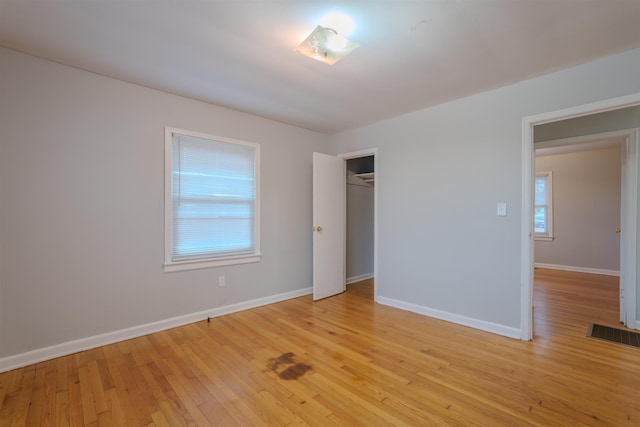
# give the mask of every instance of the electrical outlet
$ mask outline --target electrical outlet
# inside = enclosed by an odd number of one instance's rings
[[[223,275],[218,277],[218,281],[219,287],[224,287],[226,283],[225,282],[225,276]]]

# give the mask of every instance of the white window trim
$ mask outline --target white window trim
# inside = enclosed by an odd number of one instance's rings
[[[546,186],[548,194],[548,202],[546,206],[548,210],[547,223],[547,233],[534,233],[534,239],[537,241],[554,241],[553,216],[553,186],[552,171],[544,171],[542,172],[536,172],[536,178],[541,177],[546,177]],[[535,200],[534,202],[534,210],[535,208]]]
[[[207,134],[170,127],[165,127],[165,174],[164,189],[165,205],[164,220],[165,226],[164,239],[165,243],[164,258],[164,272],[174,272],[235,265],[260,262],[262,256],[260,248],[260,145],[255,143]],[[171,199],[172,141],[173,134],[177,134],[227,143],[252,147],[255,151],[256,194],[255,199],[255,248],[254,253],[235,256],[211,258],[198,260],[178,261],[172,261],[172,203]]]

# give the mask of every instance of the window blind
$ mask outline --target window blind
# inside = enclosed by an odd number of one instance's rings
[[[251,254],[255,252],[256,179],[255,148],[248,146],[193,137],[174,133],[172,139],[171,195],[172,213],[172,258],[173,262]]]

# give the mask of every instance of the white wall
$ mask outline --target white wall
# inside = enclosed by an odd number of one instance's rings
[[[633,93],[640,92],[640,50],[636,49],[576,67],[338,134],[333,137],[334,153],[355,151],[372,147],[378,147],[377,185],[378,189],[378,268],[376,283],[379,298],[388,303],[410,307],[448,319],[513,336],[520,337],[521,277],[521,203],[522,121],[524,117]],[[508,216],[495,216],[498,201],[508,203]]]
[[[0,255],[0,357],[19,354],[31,350],[231,304],[311,287],[311,172],[311,151],[324,151],[328,137],[313,132],[115,80],[0,48]],[[262,166],[262,262],[258,264],[163,274],[163,202],[164,126],[169,126],[261,143]],[[217,276],[226,275],[226,288],[217,287]]]
[[[621,163],[622,155],[620,145],[612,148],[538,157],[536,159],[536,172],[553,171],[553,211],[554,241],[535,241],[535,262],[539,263],[590,270],[605,270],[611,272],[620,272],[620,239],[615,230],[620,224],[621,188]]]

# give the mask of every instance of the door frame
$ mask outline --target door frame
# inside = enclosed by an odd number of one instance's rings
[[[524,117],[522,123],[522,196],[521,249],[521,340],[529,340],[533,339],[533,283],[534,261],[533,214],[533,202],[535,177],[534,126],[549,123],[640,105],[640,93],[634,94],[536,115]],[[623,264],[629,271],[629,279],[631,286],[625,290],[627,299],[627,327],[638,328],[636,312],[637,279],[636,274],[637,258],[636,260],[638,213],[637,198],[638,184],[637,179],[638,157],[638,132],[634,144],[627,143],[627,151],[631,144],[637,149],[627,153],[634,158],[629,159],[636,179],[624,188],[630,203],[626,204],[628,224],[621,224],[621,228],[628,231],[629,242],[627,248],[631,253],[624,254],[626,258],[634,261]]]
[[[375,175],[374,194],[374,301],[378,303],[378,229],[378,201],[379,175],[378,148],[372,148],[368,149],[352,152],[337,155],[345,161],[345,169],[344,178],[346,187],[346,162],[347,160],[371,156],[374,156],[374,171]],[[345,200],[343,204],[344,230],[344,239],[345,267],[346,265],[346,243],[347,239],[346,224],[346,191],[345,194]],[[346,276],[345,278],[345,290],[346,288]]]

